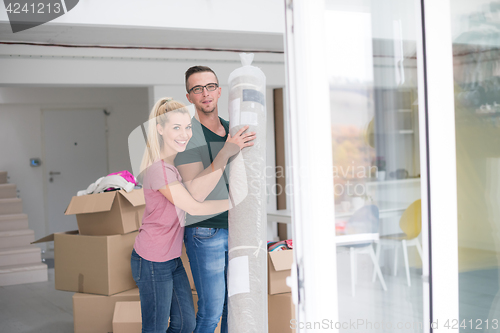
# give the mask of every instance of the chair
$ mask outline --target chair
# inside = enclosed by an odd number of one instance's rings
[[[361,208],[354,213],[346,224],[346,234],[371,233],[378,233],[379,223],[379,211],[377,206],[373,205],[368,205]],[[351,275],[351,288],[352,296],[355,296],[355,288],[357,277],[357,254],[368,254],[373,262],[374,268],[374,274],[377,274],[380,280],[383,290],[386,292],[387,288],[383,277],[372,245],[373,241],[369,241],[371,242],[365,243],[348,245],[344,246],[349,248],[350,255]]]
[[[421,231],[421,200],[419,199],[409,205],[407,209],[403,213],[400,219],[399,225],[403,233],[390,235],[385,235],[380,237],[380,242],[376,251],[377,262],[380,256],[380,245],[392,245],[395,249],[393,275],[397,276],[398,256],[398,249],[401,245],[403,251],[407,281],[408,286],[411,286],[411,282],[409,270],[408,252],[407,249],[411,246],[416,246],[418,252],[421,259],[423,258],[422,249],[421,245],[418,239],[418,237]],[[373,274],[372,281],[375,281],[377,275]]]

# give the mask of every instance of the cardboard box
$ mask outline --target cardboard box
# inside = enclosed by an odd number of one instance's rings
[[[124,333],[141,332],[142,322],[140,308],[140,302],[122,302],[121,300],[116,303],[113,319],[113,333]],[[195,313],[197,312],[198,308],[197,304],[198,300],[198,296],[196,291],[192,291]],[[96,297],[104,297],[104,299],[108,299],[121,296],[127,293],[117,294],[117,295],[108,297],[100,296],[93,296]],[[214,333],[220,333],[221,322],[220,321]],[[77,318],[75,315],[75,333],[86,332],[90,332],[92,331],[76,331],[76,322]],[[75,305],[75,295],[86,295],[84,294],[75,294],[73,297],[74,307]],[[84,297],[88,298],[90,296],[79,296],[80,298]],[[100,332],[96,329],[91,332]]]
[[[138,230],[141,224],[145,206],[145,201],[142,188],[141,190],[134,190],[128,193],[123,190],[73,197],[66,210],[65,215],[71,215],[76,214],[79,231],[81,235],[105,235],[126,234],[130,232]]]
[[[73,296],[73,306],[74,328],[74,333],[107,333],[113,331],[113,316],[116,302],[136,301],[140,301],[139,292],[138,288],[137,288],[110,296],[106,296],[80,293],[75,293]]]
[[[198,300],[198,296],[196,291],[192,290],[194,306],[195,310],[195,314],[196,314],[198,310],[198,306],[197,304]],[[219,322],[214,332],[215,333],[220,333],[221,320],[219,320]],[[271,332],[273,331],[268,331]]]
[[[113,318],[113,333],[124,333],[141,332],[142,324],[140,302],[124,302],[120,300],[116,303]],[[197,308],[198,296],[196,291],[192,291],[195,313],[197,312]],[[96,297],[104,297],[104,299],[109,299],[118,296],[127,294],[125,292],[114,296],[107,297],[103,296],[93,296]],[[221,323],[220,321],[214,333],[220,333],[220,327]],[[80,331],[83,332],[101,332],[95,329],[92,331]],[[87,295],[85,294],[75,294],[73,298],[75,305],[75,295]],[[76,315],[75,318],[75,333],[81,333],[76,331]],[[90,295],[86,296],[79,296],[88,298]]]
[[[134,232],[123,235],[101,236],[91,236],[79,235],[77,231],[51,234],[33,243],[39,243],[54,240],[55,276],[55,289],[59,290],[106,295],[111,295],[135,288],[137,288],[132,276],[130,260],[134,242],[138,232]]]
[[[268,293],[271,295],[282,293],[287,293],[291,292],[291,288],[286,285],[286,278],[291,275],[291,268],[293,261],[293,250],[281,250],[283,251],[268,252]]]
[[[130,302],[117,302],[115,306],[113,318],[113,333],[141,333],[142,329],[142,325],[141,308],[140,301]]]
[[[295,320],[295,307],[293,303],[291,293],[283,293],[285,294],[268,295],[268,331],[274,333],[287,333],[296,332],[297,330],[291,328],[293,327],[299,326],[290,321]]]
[[[184,266],[190,284],[191,290],[196,290],[194,283],[193,277],[191,272],[189,260],[187,255],[186,250],[184,243],[183,242],[182,249],[181,259],[183,263],[183,267]]]

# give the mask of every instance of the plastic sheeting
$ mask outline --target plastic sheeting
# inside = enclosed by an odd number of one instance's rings
[[[229,86],[229,98],[230,132],[232,136],[245,125],[250,125],[248,131],[257,133],[253,146],[245,148],[230,162],[229,183],[230,197],[236,205],[229,212],[229,256],[228,279],[228,328],[231,333],[249,332],[262,333],[267,332],[267,261],[266,238],[267,226],[265,165],[266,167],[266,104],[265,100],[266,80],[264,73],[258,68],[251,65],[253,58],[253,54],[240,54],[242,66],[231,73],[228,80]]]

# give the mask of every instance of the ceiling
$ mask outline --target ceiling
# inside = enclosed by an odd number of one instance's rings
[[[46,24],[13,34],[9,22],[0,22],[0,41],[7,42],[37,43],[104,46],[126,46],[152,48],[183,48],[249,51],[261,51],[275,53],[282,53],[284,49],[283,35],[278,33],[235,32],[206,30],[180,29],[165,29],[146,27],[140,28],[100,26],[72,26],[57,24]]]

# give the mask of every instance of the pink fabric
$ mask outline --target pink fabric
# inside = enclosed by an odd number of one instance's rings
[[[127,181],[136,185],[137,185],[136,179],[135,178],[129,171],[125,170],[121,171],[109,174],[108,176],[115,175],[119,175],[125,179]]]
[[[164,262],[181,256],[184,227],[181,226],[181,221],[184,225],[185,212],[171,203],[158,189],[165,188],[166,185],[177,181],[182,185],[182,179],[177,169],[162,160],[153,164],[146,170],[143,183],[143,187],[145,199],[145,209],[141,227],[135,241],[134,248],[141,257],[147,260],[157,262]]]

